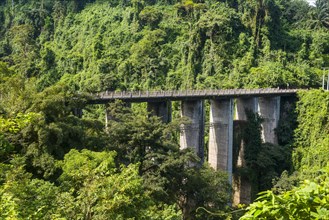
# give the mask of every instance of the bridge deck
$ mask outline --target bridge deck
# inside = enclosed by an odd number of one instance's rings
[[[91,101],[92,104],[100,104],[114,101],[115,100],[120,100],[130,102],[152,102],[168,100],[172,101],[183,100],[215,99],[227,98],[248,97],[280,96],[284,96],[295,95],[299,89],[287,89],[267,88],[265,89],[236,89],[214,90],[193,90],[177,91],[179,90],[171,91],[129,91],[115,92],[109,91],[93,94],[93,98]]]

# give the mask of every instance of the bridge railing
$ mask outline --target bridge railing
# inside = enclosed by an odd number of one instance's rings
[[[178,97],[176,98],[183,97],[193,97],[216,96],[232,96],[245,95],[268,94],[287,94],[296,93],[298,89],[287,89],[269,88],[264,89],[243,89],[211,90],[173,90],[167,91],[163,90],[155,91],[108,91],[102,92],[95,94],[91,94],[97,99],[122,99],[145,98],[166,98],[174,97],[172,98]]]

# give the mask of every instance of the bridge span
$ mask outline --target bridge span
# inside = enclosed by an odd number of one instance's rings
[[[150,102],[168,100],[172,101],[187,100],[214,99],[236,98],[241,97],[259,97],[282,96],[289,96],[293,95],[297,93],[298,89],[289,89],[267,88],[262,89],[229,89],[207,90],[187,90],[181,91],[182,90],[163,91],[108,91],[92,94],[92,99],[89,103],[96,104],[102,104],[110,102],[116,100],[120,100],[130,102]]]
[[[175,91],[133,91],[113,92],[107,91],[94,94],[88,104],[105,104],[118,100],[128,103],[141,102],[147,102],[147,110],[150,115],[154,115],[159,117],[165,122],[171,121],[171,101],[180,101],[180,116],[189,119],[190,123],[182,124],[180,131],[180,149],[190,148],[204,161],[204,134],[206,129],[209,129],[208,148],[208,163],[216,170],[222,170],[227,172],[229,176],[229,180],[232,184],[234,188],[234,203],[246,203],[250,202],[250,193],[251,187],[248,180],[243,179],[239,176],[235,176],[233,182],[233,167],[243,167],[247,165],[244,159],[244,139],[239,143],[234,143],[238,148],[233,151],[233,144],[239,132],[234,124],[247,122],[247,117],[246,110],[259,114],[263,119],[261,124],[262,130],[262,141],[274,144],[277,144],[276,128],[277,128],[280,116],[281,103],[289,99],[289,96],[295,96],[298,90],[296,89],[282,89],[268,88],[264,89],[239,89],[217,90],[197,90]],[[110,123],[112,117],[107,108],[106,113],[106,124]],[[205,112],[209,112],[209,127],[205,127]],[[209,100],[210,106],[209,110],[205,110],[204,100]],[[232,158],[237,158],[236,162]]]

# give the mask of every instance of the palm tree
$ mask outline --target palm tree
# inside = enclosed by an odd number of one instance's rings
[[[313,9],[311,12],[311,20],[309,26],[313,29],[319,29],[323,27],[329,29],[329,0],[317,0],[315,3],[314,11]]]

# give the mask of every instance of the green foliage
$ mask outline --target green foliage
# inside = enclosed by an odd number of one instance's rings
[[[88,91],[113,90],[208,88],[255,87],[295,87],[316,86],[320,83],[315,73],[328,63],[327,27],[327,4],[325,0],[319,0],[315,7],[311,7],[305,2],[300,0],[286,1],[228,1],[224,3],[210,1],[132,1],[99,1],[45,1],[38,3],[31,1],[19,2],[13,7],[9,2],[0,6],[1,16],[0,59],[18,73],[27,77],[37,77],[37,89],[42,90],[59,81],[71,86],[76,90]]]
[[[291,146],[291,150],[294,140],[294,132],[297,127],[297,112],[295,111],[296,107],[297,98],[295,97],[281,97],[280,102],[281,102],[280,117],[277,128],[276,127],[276,132],[278,139],[278,144],[282,146],[286,146],[287,145]]]
[[[200,206],[210,210],[224,209],[229,199],[229,195],[230,187],[227,180],[227,176],[220,172],[216,172],[206,165],[200,167],[190,165],[199,163],[196,155],[189,150],[184,151],[180,151],[177,142],[173,141],[179,131],[179,126],[180,122],[174,122],[164,125],[158,117],[149,117],[137,114],[130,109],[123,106],[122,103],[113,103],[107,110],[112,120],[109,121],[107,130],[111,144],[110,149],[117,151],[118,155],[120,161],[126,164],[133,163],[139,163],[139,173],[143,177],[146,190],[155,201],[163,201],[169,204],[177,204],[186,218],[193,218],[196,214],[196,209]],[[201,219],[208,215],[206,213],[199,213]]]
[[[76,214],[78,218],[85,219],[116,219],[141,218],[143,214],[144,209],[148,207],[149,203],[147,195],[143,190],[142,179],[138,174],[138,166],[132,164],[126,167],[122,165],[117,173],[114,159],[115,153],[111,152],[94,152],[82,149],[81,153],[75,150],[71,150],[65,157],[63,163],[63,173],[60,179],[67,192],[70,192],[74,199],[74,203],[69,205],[74,207],[75,211],[75,215],[63,215],[74,217]]]
[[[323,174],[312,181],[308,180],[304,180],[299,187],[294,187],[292,190],[284,192],[281,194],[277,195],[271,191],[262,192],[255,202],[247,208],[247,213],[240,219],[326,219],[329,214],[329,210],[328,201],[329,203],[328,167],[326,170],[322,170]]]
[[[0,218],[5,219],[25,219],[29,218],[36,219],[50,219],[50,214],[55,210],[56,204],[54,202],[59,191],[52,183],[46,181],[35,179],[31,179],[31,174],[25,172],[24,166],[25,160],[21,157],[15,157],[7,168],[7,170],[3,170],[4,166],[5,165],[1,164],[1,172],[5,171],[6,175],[4,180],[4,184],[1,184],[0,189],[0,200],[1,204],[0,209]]]
[[[184,218],[211,218],[204,212],[195,212],[199,206],[211,211],[223,210],[228,200],[229,187],[223,174],[212,170],[206,166],[189,166],[198,163],[197,157],[190,151],[179,151],[177,141],[179,129],[177,121],[164,126],[158,118],[134,113],[117,105],[111,113],[115,116],[105,131],[103,123],[97,120],[103,116],[102,108],[94,107],[85,108],[86,115],[81,119],[73,114],[75,110],[85,107],[87,96],[82,93],[109,90],[132,90],[212,88],[260,88],[267,87],[296,88],[319,87],[322,66],[329,66],[328,1],[318,0],[314,8],[302,0],[282,1],[278,0],[186,1],[121,1],[92,0],[78,1],[47,0],[39,1],[25,0],[21,1],[1,1],[0,9],[0,169],[1,218],[34,219],[88,218],[104,219],[106,214],[110,219],[143,218],[175,219]],[[298,127],[295,137],[294,165],[304,178],[317,176],[316,171],[326,165],[328,147],[327,98],[325,94],[316,91],[314,95],[302,94],[298,109]],[[292,134],[289,122],[281,126],[277,131],[286,134],[280,141],[284,147],[260,143],[260,119],[255,116],[250,122],[246,134],[250,137],[246,154],[248,167],[245,171],[257,186],[254,191],[269,187],[272,178],[277,177],[283,169],[287,169],[286,157],[290,155]],[[289,185],[296,180],[287,176],[277,183]],[[19,163],[15,159],[9,162],[13,158],[26,158]]]
[[[1,101],[3,104],[4,116],[0,117],[1,123],[1,141],[4,151],[2,156],[7,157],[9,153],[23,153],[27,158],[27,168],[33,170],[32,173],[38,176],[43,176],[47,178],[56,178],[52,175],[58,175],[59,169],[56,164],[56,160],[63,159],[65,153],[69,152],[70,149],[75,148],[79,149],[85,147],[93,149],[104,147],[106,139],[102,123],[91,119],[80,119],[72,115],[72,110],[78,108],[82,108],[85,102],[85,96],[71,92],[67,87],[59,85],[49,88],[38,94],[27,90],[25,86],[20,77],[17,78],[20,79],[15,82],[13,77],[4,89],[4,97]],[[18,93],[12,93],[18,86],[23,84]],[[15,111],[19,112],[30,111],[27,114],[17,113]],[[33,100],[33,104],[29,102]],[[16,87],[9,87],[13,85]]]
[[[31,113],[23,114],[19,113],[15,118],[9,118],[7,119],[0,116],[0,156],[1,160],[4,160],[8,158],[10,154],[12,154],[14,150],[14,146],[11,144],[13,136],[25,128],[31,123],[41,117],[39,115],[35,113]]]
[[[40,115],[30,112],[32,113],[23,114],[21,113],[17,114],[16,118],[11,118],[7,119],[0,117],[0,132],[3,133],[16,133],[18,132],[29,124],[34,120],[40,116]]]
[[[326,219],[328,215],[328,161],[328,155],[324,153],[328,151],[328,102],[329,94],[322,90],[299,91],[299,100],[297,104],[297,119],[298,125],[295,131],[295,135],[293,157],[294,173],[289,176],[287,171],[282,173],[281,177],[277,182],[273,191],[269,191],[261,193],[257,200],[247,208],[248,212],[241,219],[256,219],[260,218],[273,219]]]
[[[37,98],[30,109],[39,113],[30,113],[26,115],[20,115],[15,119],[7,119],[1,118],[2,122],[1,130],[9,147],[1,157],[0,166],[3,172],[0,178],[0,187],[3,193],[3,215],[17,219],[34,218],[52,219],[61,217],[84,219],[96,218],[103,219],[151,218],[158,215],[160,219],[170,218],[180,219],[182,215],[187,218],[191,218],[196,215],[196,209],[200,206],[210,210],[224,209],[229,199],[229,186],[226,175],[220,172],[216,172],[206,166],[191,166],[191,163],[197,163],[197,157],[190,151],[180,151],[177,144],[173,140],[179,131],[179,122],[175,122],[168,125],[163,124],[159,118],[140,115],[129,110],[117,104],[109,110],[113,118],[107,129],[106,139],[103,130],[103,125],[86,119],[80,119],[70,114],[70,109],[79,104],[79,97],[73,102],[66,101],[74,95],[64,88],[57,86],[45,89],[42,93],[37,94]],[[20,156],[17,162],[8,163],[8,158],[12,157],[14,149]],[[40,200],[32,204],[28,203],[32,196],[39,196]],[[117,150],[118,158],[114,158],[116,154],[105,149]],[[17,171],[17,176],[14,171],[10,177],[7,173],[13,169]],[[197,213],[202,218],[206,217],[208,213]],[[48,197],[44,193],[51,192],[52,197]],[[85,148],[93,149],[101,152],[90,151]],[[71,148],[84,149],[79,151]],[[51,179],[56,185],[50,184]],[[14,182],[16,186],[9,187]],[[38,191],[37,185],[42,191]]]
[[[3,84],[13,73],[8,67],[6,63],[2,62],[0,62],[0,84]]]
[[[149,219],[155,216],[159,216],[159,219],[166,219],[161,216],[165,215],[171,219],[180,219],[181,214],[177,210],[174,205],[169,206],[164,204],[156,206],[144,190],[143,184],[143,180],[138,174],[138,165],[132,164],[128,166],[121,165],[117,170],[114,160],[115,153],[111,152],[95,152],[84,150],[80,152],[73,150],[67,154],[62,162],[63,172],[56,186],[50,182],[38,179],[34,179],[31,174],[26,172],[24,168],[24,158],[17,157],[12,160],[11,165],[6,167],[1,164],[0,169],[6,172],[4,183],[0,187],[0,217],[6,219],[114,219],[130,219],[134,218],[143,219]]]
[[[258,192],[271,188],[273,184],[273,179],[278,178],[283,171],[290,168],[289,159],[291,155],[289,145],[285,146],[276,145],[269,143],[262,143],[261,134],[261,125],[262,119],[259,115],[249,111],[246,111],[248,120],[246,124],[242,128],[241,139],[243,140],[244,148],[244,153],[245,167],[235,167],[234,170],[235,174],[251,182],[251,197],[255,198]],[[240,140],[237,142],[241,144]]]
[[[320,90],[314,90],[312,91],[299,92],[300,100],[297,105],[298,118],[297,119],[299,124],[296,130],[296,140],[295,144],[296,148],[293,155],[295,169],[306,175],[306,178],[317,176],[317,171],[326,165],[328,158],[327,154],[322,153],[328,151],[328,124],[329,126],[328,117],[328,111],[329,95],[327,92]]]
[[[152,28],[154,29],[157,28],[161,20],[163,15],[161,11],[158,9],[154,7],[146,7],[140,12],[139,16],[141,24],[142,25],[148,25]]]
[[[328,1],[322,0],[317,0],[315,3],[315,7],[313,11],[310,14],[312,19],[309,24],[312,28],[317,28],[315,29],[324,28],[329,29],[329,5]]]
[[[94,152],[87,150],[83,150],[80,152],[76,150],[72,150],[65,155],[62,167],[63,173],[60,178],[63,181],[67,182],[72,185],[71,187],[79,189],[83,184],[82,184],[87,178],[91,178],[94,176],[99,176],[110,175],[115,172],[115,164],[114,160],[115,154],[114,152]]]
[[[304,87],[305,84],[316,85],[320,78],[317,74],[313,72],[309,65],[304,63],[299,66],[289,65],[285,65],[283,61],[275,62],[267,61],[263,63],[258,67],[251,68],[246,82],[250,87],[255,88],[261,88],[274,87],[287,88],[291,87],[298,88]]]

